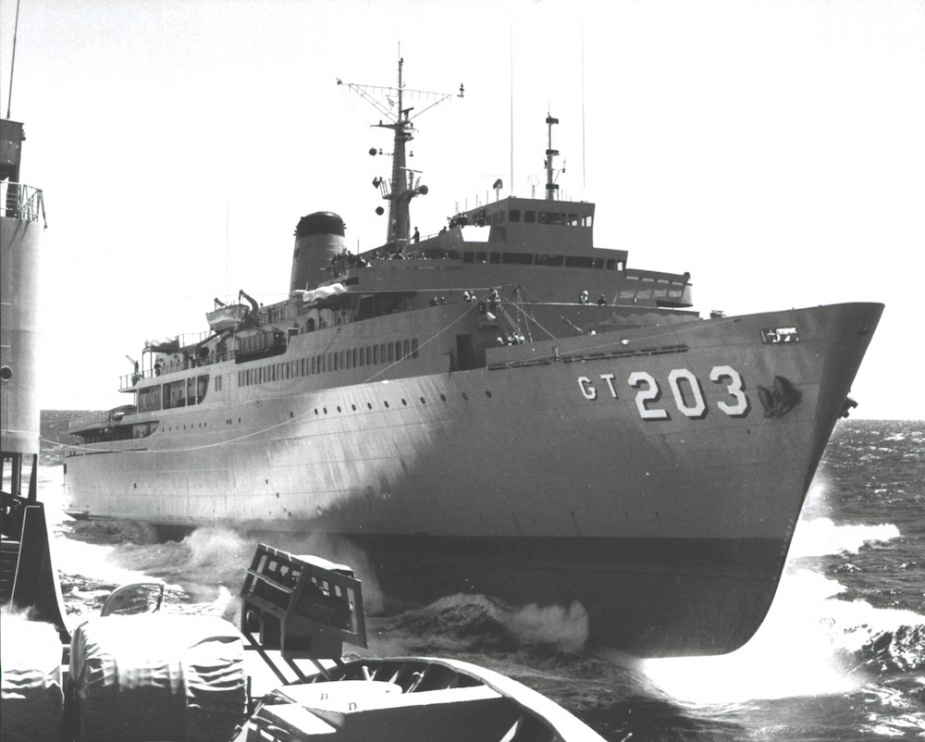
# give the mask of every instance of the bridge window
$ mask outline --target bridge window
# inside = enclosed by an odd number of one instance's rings
[[[564,265],[565,260],[565,256],[561,255],[545,254],[537,254],[535,257],[535,264],[538,265],[557,267]]]
[[[503,254],[502,263],[506,264],[523,265],[532,265],[534,258],[532,253],[507,252]]]

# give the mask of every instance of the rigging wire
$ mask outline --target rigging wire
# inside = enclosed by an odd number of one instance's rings
[[[13,83],[15,63],[16,52],[18,32],[18,28],[20,4],[20,0],[17,0],[15,20],[12,52],[10,74],[10,79],[8,91],[8,105],[6,118],[10,120],[11,112],[11,106]]]

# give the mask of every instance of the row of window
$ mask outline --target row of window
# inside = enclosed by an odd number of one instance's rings
[[[311,375],[338,371],[400,361],[409,358],[419,358],[418,339],[406,339],[397,341],[337,351],[325,354],[261,366],[255,368],[238,371],[238,386],[246,386],[279,381]]]
[[[189,406],[201,403],[205,398],[208,391],[209,381],[209,374],[203,374],[160,385],[143,388],[138,390],[137,399],[138,412],[143,412]],[[216,377],[215,383],[216,389],[221,389],[220,377]]]
[[[580,215],[572,213],[525,210],[523,213],[523,222],[528,223],[551,224],[592,227],[592,215]],[[521,222],[521,211],[518,209],[510,209],[508,213],[508,219],[512,222]]]
[[[532,265],[554,267],[606,269],[622,271],[624,267],[624,261],[610,258],[553,254],[539,254],[519,252],[482,252],[464,251],[463,256],[463,263],[481,263],[523,265]]]

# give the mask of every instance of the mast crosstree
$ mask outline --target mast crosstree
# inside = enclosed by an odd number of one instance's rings
[[[380,189],[383,199],[389,201],[389,217],[386,244],[390,246],[407,246],[410,236],[410,202],[416,195],[426,195],[428,188],[420,183],[419,172],[406,167],[406,146],[413,138],[415,128],[413,121],[425,112],[454,96],[464,98],[464,87],[461,83],[457,94],[405,89],[403,77],[403,57],[398,62],[398,87],[391,87],[346,83],[338,78],[337,85],[346,85],[386,117],[374,126],[393,130],[392,175],[389,183],[378,177],[372,183]],[[408,97],[416,97],[424,100],[428,104],[414,113],[415,107],[404,107]],[[380,150],[371,148],[370,155],[382,154]],[[377,213],[383,214],[383,207],[377,207]]]

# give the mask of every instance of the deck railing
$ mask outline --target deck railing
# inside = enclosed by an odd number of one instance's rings
[[[187,370],[194,368],[205,368],[219,362],[235,358],[236,353],[235,349],[231,348],[222,353],[215,353],[195,359],[190,356],[166,365],[159,374],[151,369],[141,370],[137,373],[125,374],[119,378],[119,391],[126,391],[132,389],[138,381],[160,375],[163,376],[170,373]]]
[[[45,214],[42,190],[24,184],[1,181],[0,186],[0,216],[19,219],[32,222],[38,222],[40,215],[45,222]]]

